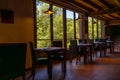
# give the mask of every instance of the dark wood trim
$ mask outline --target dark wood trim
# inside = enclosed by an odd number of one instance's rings
[[[76,39],[76,18],[75,11],[73,15],[74,17],[74,39]]]
[[[66,20],[66,10],[67,9],[63,8],[63,44],[64,42],[63,46],[67,49],[67,43],[66,45],[67,41],[67,35],[66,30],[67,32]]]
[[[34,39],[34,46],[37,47],[37,37],[36,24],[36,0],[33,0],[33,18],[34,30],[34,35],[33,33]]]
[[[53,32],[53,14],[50,14],[50,40],[52,43],[53,39],[53,35],[54,37]],[[53,5],[51,3],[50,5],[50,9],[52,12],[53,8]]]

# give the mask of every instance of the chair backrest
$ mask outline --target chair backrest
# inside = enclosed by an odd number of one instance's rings
[[[86,39],[83,40],[85,44],[86,43],[89,41]]]
[[[79,43],[87,43],[87,39],[79,39]]]
[[[85,42],[81,39],[79,39],[78,41],[79,43],[83,43]]]
[[[62,40],[54,40],[56,41],[52,41],[52,47],[62,47]]]
[[[100,39],[95,39],[96,42],[100,42],[102,40]]]
[[[70,40],[70,44],[69,48],[71,53],[78,54],[78,51],[77,40]]]
[[[106,42],[108,40],[104,38],[103,40],[101,37],[100,42]]]
[[[26,56],[26,52],[27,44],[25,43],[1,43],[0,46],[0,75],[7,76],[11,76],[9,77],[14,78],[25,74],[25,68]]]
[[[77,46],[77,40],[70,40],[70,45],[74,45]]]
[[[94,42],[94,40],[92,39],[88,39],[88,43],[93,44]]]

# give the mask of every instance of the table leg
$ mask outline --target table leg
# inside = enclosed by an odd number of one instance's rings
[[[48,55],[48,61],[47,70],[48,72],[49,80],[52,80],[52,64],[51,59],[51,55]]]

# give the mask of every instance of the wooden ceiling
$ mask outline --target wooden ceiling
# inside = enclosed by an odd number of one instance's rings
[[[98,19],[111,20],[120,20],[120,0],[41,0],[44,1],[54,4],[59,5],[63,7],[67,8],[80,12],[84,12],[93,17],[100,18]]]

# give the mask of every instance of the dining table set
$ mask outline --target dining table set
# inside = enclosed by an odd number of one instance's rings
[[[74,46],[76,43],[76,49],[78,46],[77,56],[79,56],[79,55],[84,57],[83,61],[85,64],[88,63],[92,63],[93,62],[93,58],[96,54],[97,57],[99,55],[101,57],[106,57],[107,55],[107,51],[108,47],[110,51],[108,52],[113,53],[114,53],[114,41],[103,39],[98,40],[94,41],[96,40],[89,41],[91,40],[83,40],[85,41],[81,40],[71,40],[70,46],[71,54],[75,54],[74,49],[73,50],[71,46]]]
[[[95,49],[96,47],[98,52],[99,50],[100,56],[100,57],[104,57],[106,56],[107,46],[108,44],[110,47],[110,52],[114,52],[114,46],[113,48],[114,42],[112,41],[104,41],[106,42],[100,41],[94,41],[91,43],[92,42],[81,43],[76,40],[72,40],[72,41],[76,41],[77,42],[76,47],[77,48],[81,51],[78,53],[77,52],[78,55],[81,54],[84,56],[84,64],[91,63],[93,63],[93,58],[95,54],[97,54],[96,50]],[[50,80],[52,80],[52,68],[53,64],[52,63],[53,61],[52,56],[53,56],[59,53],[63,56],[62,63],[62,71],[65,78],[66,73],[67,67],[66,68],[67,62],[66,64],[67,58],[66,59],[67,55],[67,49],[63,47],[56,47],[52,46],[52,47],[37,48],[34,48],[35,52],[39,53],[40,54],[45,53],[47,54],[48,62],[49,66],[47,67],[49,71],[48,73],[49,79]],[[74,54],[74,51],[71,52],[71,48],[69,48],[70,52],[70,54]],[[76,48],[74,47],[72,50],[73,50]],[[71,46],[72,46],[71,42],[70,45]],[[85,53],[85,57],[84,55]]]

